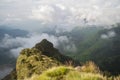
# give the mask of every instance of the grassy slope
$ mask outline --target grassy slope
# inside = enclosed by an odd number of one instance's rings
[[[56,66],[57,66],[62,63],[58,62],[60,61],[54,60],[50,57],[48,57],[44,55],[41,54],[43,53],[38,50],[34,48],[31,49],[25,49],[21,51],[21,55],[18,57],[16,67],[17,74],[17,78],[18,80],[23,79],[27,77],[29,77],[33,74],[41,74],[42,72],[42,71],[46,70],[51,67]]]
[[[112,77],[114,76],[110,77],[104,76],[103,75],[95,65],[91,62],[90,62],[88,63],[87,63],[80,68],[78,68],[80,69],[69,66],[64,66],[54,67],[49,69],[45,71],[40,75],[35,75],[28,79],[24,79],[27,80],[118,80],[120,79],[119,75],[118,77]]]
[[[71,58],[63,55],[55,48],[54,48],[53,44],[45,39],[43,39],[40,43],[36,44],[34,48],[28,49],[30,48],[22,50],[17,60],[16,66],[17,78],[19,80],[30,77],[32,76],[30,75],[37,74],[37,75],[41,74],[41,73],[49,68],[61,65],[66,64],[66,62],[72,61],[74,66],[76,65],[80,65],[79,64],[75,64],[75,62],[78,63]]]
[[[105,78],[103,77],[104,76],[98,73],[97,74],[95,73],[90,73],[92,72],[86,73],[88,72],[82,72],[78,71],[71,67],[59,66],[61,67],[55,67],[44,72],[40,75],[32,77],[33,78],[27,80],[105,80]]]

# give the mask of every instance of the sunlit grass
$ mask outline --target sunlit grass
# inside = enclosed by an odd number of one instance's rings
[[[41,74],[41,75],[34,77],[28,80],[105,80],[105,78],[100,74],[94,73],[82,72],[78,71],[72,67],[61,66],[59,67],[55,67],[51,69],[49,69]]]
[[[99,69],[93,62],[89,61],[91,62],[87,62],[82,66],[81,66],[78,68],[70,66],[61,66],[50,68],[42,73],[43,74],[38,75],[34,75],[30,78],[28,79],[24,79],[27,80],[120,80],[120,76],[116,76],[116,77],[114,76],[108,77],[104,75],[103,77],[102,71],[101,73]]]
[[[41,74],[41,75],[34,78],[31,79],[33,80],[60,80],[64,78],[64,74],[65,75],[71,70],[73,69],[71,67],[59,66],[60,67],[55,67],[51,69],[49,69]]]
[[[80,72],[76,71],[71,71],[66,75],[65,80],[105,80],[105,79],[102,75],[93,73]]]

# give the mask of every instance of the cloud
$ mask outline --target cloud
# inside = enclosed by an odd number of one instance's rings
[[[116,36],[116,33],[113,31],[109,31],[105,34],[102,34],[101,37],[103,39],[108,39]]]
[[[25,43],[19,39],[21,38],[17,37],[15,39],[10,36],[11,35],[5,34],[5,35],[1,42],[0,41],[1,45],[0,43],[0,48],[11,48],[20,46],[22,46],[20,45]]]
[[[50,7],[52,6],[44,5],[40,5],[42,6],[38,6],[38,9],[33,9],[32,12],[32,16],[29,17],[31,18],[40,20],[44,22],[52,22],[53,20],[52,19],[53,15],[55,12],[54,8]]]
[[[52,0],[25,0],[27,1],[21,0],[1,0],[0,3],[0,15],[1,19],[0,20],[0,24],[6,24],[11,25],[18,26],[18,28],[30,30],[36,30],[41,28],[39,27],[43,27],[47,28],[45,26],[53,28],[55,25],[59,25],[57,27],[64,29],[69,30],[75,27],[76,26],[96,25],[109,25],[117,23],[120,21],[120,0],[74,0]],[[30,26],[31,28],[31,29],[29,28]]]
[[[108,34],[109,37],[115,37],[116,35],[117,34],[113,31],[109,31]]]
[[[14,38],[7,34],[6,33],[4,38],[3,38],[1,43],[0,44],[1,49],[2,48],[6,48],[10,49],[9,52],[15,57],[17,57],[22,49],[27,48],[31,48],[37,43],[44,39],[46,39],[53,43],[55,47],[59,49],[62,44],[62,47],[65,51],[67,48],[68,52],[69,50],[75,52],[76,50],[76,48],[73,42],[71,42],[69,38],[66,36],[57,36],[46,34],[48,33],[37,34],[33,33],[35,34],[30,34],[26,37],[16,37]]]
[[[67,45],[64,49],[69,51],[70,52],[74,53],[77,52],[77,46],[76,48],[75,44],[69,44],[71,45]]]

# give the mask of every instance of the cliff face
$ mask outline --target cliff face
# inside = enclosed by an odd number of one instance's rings
[[[16,71],[15,69],[12,73],[11,71],[11,74],[7,76],[2,80],[19,80],[31,77],[33,74],[37,74],[37,75],[41,74],[41,73],[49,68],[65,64],[70,62],[71,60],[74,64],[78,64],[73,60],[71,59],[73,58],[70,58],[61,54],[56,48],[54,48],[53,44],[45,39],[43,40],[39,43],[35,45],[36,46],[30,49],[28,48],[29,49],[25,49],[21,51],[19,56],[17,60],[16,67]]]

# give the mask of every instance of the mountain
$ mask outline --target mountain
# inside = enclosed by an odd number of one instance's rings
[[[18,37],[16,36],[22,37],[28,34],[28,32],[24,30],[17,29],[13,29],[5,26],[0,26],[0,40],[5,36],[3,35],[7,34],[13,37]]]
[[[65,55],[69,56],[82,63],[83,63],[90,60],[94,61],[100,68],[101,70],[111,72],[113,74],[119,74],[120,72],[120,68],[118,67],[120,63],[119,59],[120,57],[120,36],[119,38],[120,32],[120,24],[114,24],[116,25],[111,25],[111,28],[109,29],[104,26],[103,27],[99,26],[92,26],[83,28],[79,27],[74,28],[72,31],[68,32],[57,33],[53,30],[54,31],[48,31],[44,32],[46,33],[57,36],[58,37],[63,36],[67,37],[68,41],[68,43],[64,42],[64,41],[59,44],[57,48]],[[74,51],[72,51],[72,49],[73,48],[77,49]],[[76,46],[74,46],[71,48],[71,44]],[[70,47],[70,49],[67,49],[67,47]]]
[[[74,30],[68,34],[72,35],[71,34],[73,35],[74,34],[74,36],[72,36],[72,38],[77,48],[77,52],[73,53],[75,54],[68,52],[70,51],[66,52],[66,54],[75,59],[80,61],[81,62],[85,62],[91,60],[95,62],[100,68],[101,69],[104,71],[108,71],[112,73],[113,74],[119,74],[120,72],[120,58],[119,60],[120,56],[120,35],[119,37],[120,33],[120,24],[115,25],[117,26],[113,26],[113,28],[109,29],[104,29],[106,28],[101,29],[93,28],[85,28],[85,31],[84,29],[80,30],[81,29]]]
[[[120,24],[118,23],[119,24],[111,25],[111,28],[105,28],[105,26],[98,26],[82,27],[84,28],[78,27],[74,28],[72,31],[68,32],[56,33],[52,31],[53,32],[46,32],[46,33],[58,36],[63,36],[67,37],[68,41],[68,43],[67,43],[63,41],[58,47],[59,50],[66,55],[71,57],[76,60],[81,61],[79,62],[83,63],[90,60],[95,62],[100,68],[101,70],[110,72],[111,73],[115,75],[119,74],[120,72],[119,63],[120,65],[120,35]],[[70,44],[74,45],[75,51],[72,51],[72,48],[68,49],[65,47],[70,46],[71,46]]]
[[[42,51],[43,54],[49,57],[51,57],[65,64],[70,61],[73,61],[73,64],[77,64],[75,60],[74,62],[73,59],[62,54],[55,48],[54,48],[53,44],[45,39],[44,38],[41,42],[35,45],[35,48],[41,51]]]
[[[26,49],[22,50],[18,58],[17,57],[16,69],[12,71],[10,75],[6,76],[3,80],[12,80],[16,79],[14,80],[19,80],[31,77],[34,73],[35,76],[35,74],[37,75],[41,74],[41,73],[49,68],[50,68],[61,65],[71,65],[69,64],[74,65],[76,66],[81,64],[80,63],[76,61],[69,57],[63,55],[55,48],[54,48],[53,44],[45,39],[44,39],[39,43],[35,45],[36,46],[30,49]]]
[[[60,37],[58,36],[66,36],[68,38],[69,42],[69,43],[65,43],[64,41],[57,47],[60,51],[60,52],[55,48],[54,48],[53,44],[48,41],[45,39],[41,42],[35,45],[33,48],[29,49],[25,49],[25,51],[28,50],[27,54],[30,50],[30,52],[35,49],[36,52],[36,50],[40,51],[39,54],[44,55],[45,59],[47,57],[48,62],[49,62],[48,58],[52,59],[53,61],[56,60],[59,65],[64,64],[72,64],[70,63],[76,64],[76,62],[77,61],[81,62],[81,63],[85,63],[87,61],[93,61],[99,66],[100,70],[109,72],[115,75],[118,75],[120,72],[119,63],[120,65],[120,35],[120,25],[118,24],[115,26],[114,26],[110,29],[101,28],[97,27],[77,28],[74,29],[70,32],[65,32],[56,34],[55,32],[49,33],[50,34]],[[67,49],[64,47],[68,47],[67,46],[72,43],[73,44],[74,44],[77,50],[74,52],[71,51],[71,49]],[[72,58],[76,60],[74,63],[71,58]],[[64,56],[65,55],[70,56],[68,57]],[[34,64],[37,61],[33,61]],[[13,71],[14,74],[17,71]],[[30,76],[31,74],[27,75],[25,76]],[[22,52],[24,53],[24,49]],[[60,53],[61,51],[62,53],[62,54]],[[57,63],[55,62],[54,62],[55,64]],[[24,65],[23,65],[24,67],[26,66]],[[4,50],[3,48],[2,50]],[[6,49],[5,51],[7,51]],[[9,61],[11,61],[10,59]],[[20,60],[19,62],[21,62]],[[14,75],[13,77],[15,77]],[[21,54],[20,55],[21,57]],[[24,60],[23,61],[24,63]],[[34,73],[34,70],[33,71]]]

